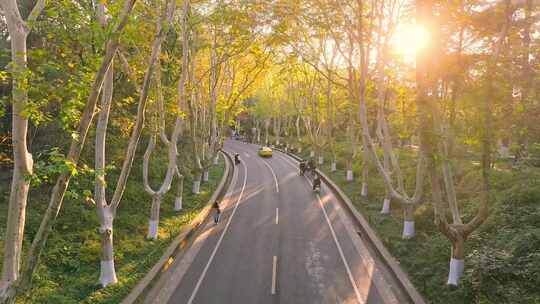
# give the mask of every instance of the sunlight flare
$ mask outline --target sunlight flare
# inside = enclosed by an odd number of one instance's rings
[[[393,47],[397,53],[406,56],[414,56],[420,50],[424,48],[428,45],[430,38],[430,34],[428,30],[424,27],[413,24],[405,24],[398,27],[392,38],[391,43]]]

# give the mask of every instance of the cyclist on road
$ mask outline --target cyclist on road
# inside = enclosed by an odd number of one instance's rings
[[[215,209],[214,219],[214,223],[217,225],[219,221],[221,212],[219,204],[217,201],[215,201],[212,206],[213,209]]]

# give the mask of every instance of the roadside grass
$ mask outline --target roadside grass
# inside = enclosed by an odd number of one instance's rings
[[[434,217],[428,190],[424,203],[415,212],[416,237],[410,240],[401,239],[403,221],[402,210],[400,204],[392,203],[390,215],[380,215],[385,192],[383,182],[375,167],[369,167],[368,192],[367,199],[361,196],[361,175],[362,161],[360,156],[353,164],[354,182],[346,181],[344,144],[338,142],[338,156],[337,171],[330,173],[330,155],[325,154],[324,164],[320,167],[349,197],[355,206],[367,219],[385,245],[407,273],[418,290],[425,298],[428,303],[445,304],[498,304],[502,303],[523,304],[540,303],[540,219],[540,168],[531,167],[516,169],[511,169],[508,163],[497,163],[491,179],[492,190],[491,211],[489,218],[480,228],[472,234],[466,244],[465,273],[458,287],[450,287],[446,285],[450,255],[450,243],[438,230],[433,221]],[[478,168],[472,161],[465,161],[456,166],[456,182],[459,202],[463,212],[464,221],[471,219],[475,212],[478,198],[479,174]],[[414,152],[398,151],[408,195],[413,194],[415,181],[415,161]],[[309,159],[309,146],[304,146],[300,156],[305,159]]]
[[[26,296],[18,300],[18,303],[56,303],[60,304],[75,303],[119,303],[160,258],[164,250],[185,224],[189,223],[205,205],[221,178],[224,170],[224,163],[222,158],[217,166],[211,168],[208,183],[201,184],[201,193],[197,195],[191,194],[192,177],[186,176],[184,180],[183,210],[179,212],[174,211],[174,204],[176,185],[174,181],[170,191],[164,197],[161,208],[159,228],[159,239],[155,241],[145,240],[151,204],[151,198],[144,190],[142,182],[142,164],[141,157],[136,157],[114,224],[114,236],[115,264],[119,283],[105,288],[100,288],[98,284],[100,256],[100,241],[97,229],[99,225],[95,208],[87,205],[80,199],[66,198],[53,232],[50,236],[38,270],[34,277],[33,290]],[[33,189],[30,193],[25,234],[25,245],[28,246],[40,223],[42,213],[46,208],[49,195],[47,189]],[[167,165],[166,153],[156,153],[152,160],[150,174],[154,187],[161,182]],[[9,184],[0,186],[0,237],[4,237],[9,193]],[[82,180],[73,182],[73,187],[94,190],[90,180]],[[117,176],[113,171],[107,181],[112,185]],[[4,248],[2,239],[0,240],[0,259]]]

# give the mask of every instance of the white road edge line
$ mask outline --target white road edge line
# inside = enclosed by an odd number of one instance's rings
[[[276,226],[279,222],[279,208],[276,208],[276,213],[275,222]]]
[[[273,256],[273,262],[272,279],[271,294],[275,296],[276,290],[277,270],[277,256]]]
[[[333,238],[343,263],[345,267],[351,283],[355,292],[356,298],[359,303],[366,303],[362,299],[349,266],[342,249],[329,218],[319,194],[317,194],[318,201],[320,206],[322,210],[327,223],[330,229]],[[313,183],[306,177],[304,176],[308,182],[312,187]],[[281,159],[286,159],[285,157]]]
[[[265,161],[263,159],[263,163],[270,169],[271,173],[273,176],[275,183],[276,188],[276,192],[280,193],[279,192],[279,187],[277,177],[274,171],[270,165]]]
[[[244,179],[243,186],[235,205],[223,231],[215,246],[209,259],[191,295],[189,299],[188,304],[192,304],[194,299],[210,265],[211,264],[216,253],[229,227],[233,217],[241,200],[246,186],[247,180],[247,167],[245,163],[243,163],[244,169]]]

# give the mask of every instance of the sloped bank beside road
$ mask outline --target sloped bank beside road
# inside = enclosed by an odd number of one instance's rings
[[[187,176],[184,183],[183,211],[179,212],[174,211],[175,191],[169,191],[163,199],[158,240],[150,241],[145,239],[150,209],[151,199],[141,186],[142,167],[140,162],[134,163],[131,177],[128,181],[123,200],[118,211],[118,217],[115,221],[115,263],[119,283],[101,289],[97,284],[99,274],[100,242],[96,227],[99,226],[95,208],[85,206],[80,199],[74,196],[67,197],[54,231],[47,243],[38,271],[34,276],[34,287],[25,298],[21,298],[17,303],[52,303],[65,304],[69,303],[118,304],[146,274],[161,257],[168,246],[186,225],[190,223],[204,207],[222,178],[225,166],[222,158],[218,164],[210,169],[209,182],[201,185],[201,194],[191,195],[191,177]],[[46,188],[34,188],[30,194],[25,237],[31,239],[39,224],[39,216],[47,205]],[[166,155],[157,154],[151,170],[151,177],[160,175],[167,167]],[[0,222],[5,223],[8,189],[1,185],[0,190]],[[70,189],[75,193],[79,189],[92,189],[93,178],[86,179],[82,176],[73,182]],[[0,259],[4,247],[0,238]],[[114,182],[115,172],[111,172],[111,180]]]

